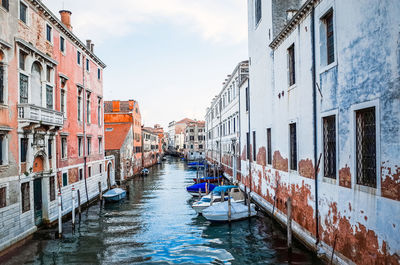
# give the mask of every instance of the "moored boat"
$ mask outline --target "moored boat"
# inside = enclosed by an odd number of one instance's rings
[[[208,220],[212,222],[221,222],[236,221],[245,219],[256,216],[257,212],[255,209],[255,205],[253,204],[250,205],[250,214],[248,210],[248,206],[241,202],[231,202],[231,215],[229,219],[229,201],[223,201],[225,202],[218,203],[208,207],[202,211],[202,215]]]
[[[120,188],[115,188],[108,191],[104,194],[103,193],[103,198],[104,198],[106,202],[115,202],[119,201],[124,198],[126,197],[126,191]]]
[[[194,197],[199,196],[199,189],[202,197],[203,196],[207,195],[207,191],[210,192],[213,191],[214,188],[218,186],[211,184],[210,184],[203,182],[204,183],[195,184],[190,186],[186,188],[189,193]],[[207,190],[206,189],[206,184],[207,186]]]
[[[149,174],[149,170],[146,168],[144,168],[143,170],[142,168],[141,175],[146,176]]]
[[[243,202],[244,200],[244,196],[243,194],[237,186],[229,185],[225,185],[227,186],[219,186],[215,188],[214,189],[210,194],[203,197],[198,201],[194,202],[192,205],[193,209],[198,213],[201,214],[203,210],[214,204],[221,203],[222,201],[221,199],[224,193],[224,201],[228,200],[228,194],[226,193],[230,192],[230,197],[231,195],[232,202]]]
[[[197,183],[197,182],[201,183],[205,182],[212,183],[216,183],[219,181],[217,180],[222,180],[222,177],[207,177],[205,178],[203,177],[198,179],[194,178],[193,177],[193,181]]]

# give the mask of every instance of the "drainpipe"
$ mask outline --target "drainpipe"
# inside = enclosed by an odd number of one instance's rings
[[[311,30],[312,64],[312,81],[313,103],[313,131],[314,153],[314,162],[315,168],[317,161],[317,112],[316,89],[316,70],[315,47],[315,20],[314,22],[315,14],[314,3],[311,12]],[[320,243],[319,242],[319,225],[318,227],[319,222],[318,199],[318,173],[316,168],[315,170],[315,208],[316,214],[315,212],[316,226],[316,244]]]
[[[250,192],[249,195],[252,191],[252,174],[251,170],[252,154],[252,150],[250,149],[251,137],[251,124],[250,120],[251,116],[250,115],[251,111],[250,96],[250,81],[249,79],[248,86],[248,99],[248,128],[249,142],[247,148],[248,153],[249,151],[249,171],[250,185],[249,190],[250,188]]]
[[[86,100],[85,81],[85,69],[86,57],[82,55],[82,76],[83,96],[83,100],[82,107],[83,105],[82,111],[83,117],[82,122],[83,120],[83,130],[84,134],[83,145],[84,165],[84,179],[86,195],[87,199],[87,203],[89,203],[88,191],[87,182],[87,157],[86,146],[87,142],[86,131],[86,121],[85,104]]]
[[[239,134],[238,140],[239,146],[238,150],[239,152],[239,157],[241,157],[241,123],[240,124],[241,118],[241,107],[240,92],[240,88],[242,80],[241,81],[240,74],[240,67],[239,69],[239,74],[238,91],[238,98],[239,96],[238,103],[239,107],[238,118],[239,116],[237,123],[237,131]],[[240,165],[241,163],[241,158],[240,159]],[[236,160],[238,160],[237,157]],[[241,174],[241,169],[240,172]],[[236,167],[238,167],[237,165]],[[241,168],[241,165],[240,166]],[[237,173],[236,174],[237,176]]]

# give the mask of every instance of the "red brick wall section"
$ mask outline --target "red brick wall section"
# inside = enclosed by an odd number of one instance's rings
[[[288,160],[286,157],[286,159],[282,157],[279,151],[275,151],[273,155],[273,168],[281,171],[288,172]]]
[[[345,167],[339,170],[339,185],[343,187],[350,188],[351,188],[351,173],[350,168],[346,165]]]
[[[383,162],[381,168],[381,186],[382,196],[390,199],[400,201],[400,169],[399,165],[391,166],[387,162]]]

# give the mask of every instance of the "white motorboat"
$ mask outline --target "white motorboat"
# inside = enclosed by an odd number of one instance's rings
[[[244,196],[243,194],[237,186],[233,186],[229,185],[231,186],[219,186],[213,189],[212,193],[211,193],[203,197],[198,201],[194,202],[192,205],[193,209],[199,214],[201,214],[203,210],[214,204],[219,203],[221,203],[221,199],[222,193],[227,194],[229,191],[233,203],[234,202],[243,202],[244,200]],[[228,200],[228,196],[225,196],[224,197],[224,201]]]
[[[225,222],[229,221],[229,206],[227,201],[219,203],[210,206],[202,211],[202,215],[208,220],[212,222]],[[256,216],[257,212],[255,209],[255,205],[253,204],[250,205],[250,215],[248,210],[248,206],[241,202],[231,202],[231,216],[230,221],[236,221],[245,219],[251,217]]]
[[[147,176],[149,174],[149,170],[147,168],[143,168],[145,169],[142,169],[141,173],[143,176]]]

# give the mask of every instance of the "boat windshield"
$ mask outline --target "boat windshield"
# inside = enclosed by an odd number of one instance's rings
[[[211,200],[211,198],[204,197],[199,201],[206,202],[210,202]]]

